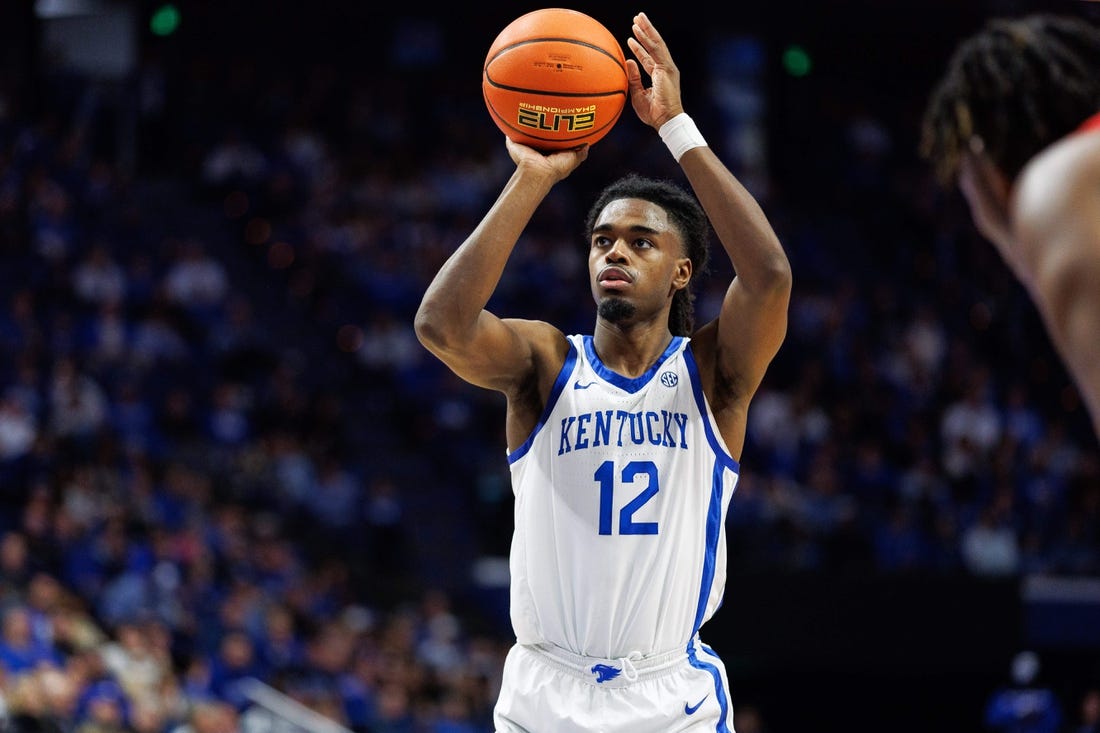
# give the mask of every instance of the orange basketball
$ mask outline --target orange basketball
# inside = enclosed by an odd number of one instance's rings
[[[483,69],[482,88],[486,105],[496,125],[511,139],[543,151],[560,150],[598,141],[610,131],[620,116],[626,102],[628,85],[623,50],[613,35],[600,22],[581,12],[559,8],[547,8],[528,13],[514,20],[501,31],[489,49]]]

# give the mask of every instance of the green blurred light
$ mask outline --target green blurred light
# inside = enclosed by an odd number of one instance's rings
[[[803,77],[809,74],[812,67],[812,62],[808,53],[800,46],[796,45],[792,45],[785,50],[782,57],[782,62],[786,70],[790,75],[798,77]]]
[[[180,13],[176,6],[170,3],[161,6],[152,14],[150,21],[150,29],[153,34],[160,36],[167,36],[175,32],[179,27],[181,18]]]

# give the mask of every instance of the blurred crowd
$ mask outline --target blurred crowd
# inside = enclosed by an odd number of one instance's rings
[[[419,347],[411,317],[430,276],[490,204],[512,165],[474,89],[444,72],[427,41],[386,75],[325,65],[263,65],[246,52],[230,60],[197,54],[180,63],[148,58],[120,94],[60,69],[46,68],[35,99],[9,79],[0,90],[0,719],[12,731],[205,733],[258,729],[249,680],[258,679],[358,733],[463,733],[486,730],[509,632],[501,618],[478,606],[470,571],[479,558],[505,557],[512,526],[501,401],[456,379]],[[914,156],[911,134],[866,106],[837,104],[818,120],[811,145],[820,153],[789,174],[779,167],[757,192],[790,254],[796,277],[788,340],[752,407],[741,481],[730,510],[730,572],[944,573],[1001,578],[1032,574],[1100,576],[1100,456],[1081,407],[1024,293],[970,227],[956,195],[938,190]],[[655,135],[626,117],[569,182],[555,189],[520,244],[491,306],[501,314],[544,318],[574,332],[589,330],[593,318],[579,230],[591,193],[627,168],[674,178],[679,174]],[[714,314],[726,272],[720,263],[698,298],[697,313]],[[717,147],[721,119],[702,94],[690,106]],[[747,707],[743,733],[764,727]]]

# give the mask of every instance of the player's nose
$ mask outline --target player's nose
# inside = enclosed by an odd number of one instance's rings
[[[607,262],[622,262],[626,261],[629,252],[629,248],[624,240],[620,238],[615,240],[611,246],[607,250],[605,257]]]

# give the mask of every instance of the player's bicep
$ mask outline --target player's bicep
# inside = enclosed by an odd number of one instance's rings
[[[502,319],[486,310],[482,310],[474,327],[466,339],[447,342],[425,342],[426,347],[451,369],[458,376],[473,385],[506,392],[515,384],[527,380],[534,370],[532,330],[524,326],[525,322],[512,319]]]

